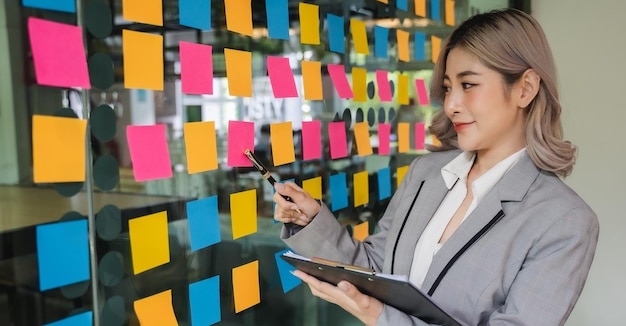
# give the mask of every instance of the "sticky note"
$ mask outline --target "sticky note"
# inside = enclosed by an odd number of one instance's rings
[[[426,88],[425,81],[424,79],[416,79],[415,82],[418,101],[419,106],[420,105],[429,105],[430,101],[428,96],[428,92]]]
[[[348,207],[348,198],[346,177],[346,173],[337,173],[339,174],[330,175],[329,179],[331,199],[331,210],[336,211],[340,209]]]
[[[388,4],[388,0],[376,0],[379,2],[386,4]]]
[[[338,122],[332,122],[328,123],[328,135],[331,159],[335,159],[347,157],[348,153],[347,148],[347,137],[346,133],[345,124],[342,120]]]
[[[415,129],[415,149],[418,150],[424,150],[425,148],[425,124],[422,122],[418,122],[420,123],[415,123],[414,127]]]
[[[426,0],[414,0],[414,6],[415,14],[418,16],[422,17],[426,17]]]
[[[409,151],[410,147],[410,124],[406,122],[400,122],[397,126],[397,133],[398,149],[398,153],[405,153]]]
[[[377,173],[378,195],[378,199],[381,200],[391,197],[391,172],[389,167],[378,169]]]
[[[212,22],[211,15],[212,7],[211,5],[212,1],[200,0],[179,0],[179,21],[180,25],[191,27],[201,30],[210,31],[212,28],[211,24]]]
[[[305,44],[320,45],[319,20],[319,6],[317,5],[299,2],[300,31],[301,43]]]
[[[342,17],[331,14],[327,14],[327,17],[329,50],[333,52],[344,54],[345,52],[345,37],[344,18]]]
[[[36,226],[37,252],[37,258],[39,273],[39,282],[40,290],[44,291],[83,281],[90,280],[89,247],[87,220],[85,219],[41,225]],[[37,197],[32,199],[37,202]]]
[[[184,124],[184,131],[185,149],[187,161],[187,166],[189,174],[214,170],[218,168],[216,135],[214,121],[205,121],[201,122],[192,122]]]
[[[445,0],[445,23],[450,26],[454,26],[455,24],[455,1],[453,0]]]
[[[85,181],[86,175],[85,169],[86,161],[86,130],[87,120],[72,118],[36,115],[33,115],[32,121],[33,170],[35,183],[66,182],[81,182]]]
[[[322,155],[321,124],[321,120],[315,120],[311,121],[302,121],[302,150],[303,160],[321,159]]]
[[[399,104],[409,105],[409,75],[399,74],[397,76],[397,100]]]
[[[212,46],[181,41],[179,44],[180,53],[181,79],[182,92],[186,94],[213,94],[213,73],[212,50]]]
[[[367,71],[365,68],[353,67],[352,70],[352,87],[354,96],[353,101],[356,102],[364,102],[368,101],[367,92]]]
[[[368,122],[358,122],[354,124],[354,137],[355,137],[358,154],[360,156],[365,156],[373,154],[373,150],[370,141],[369,127]]]
[[[430,0],[430,7],[431,13],[430,18],[433,20],[441,20],[440,5],[440,0]]]
[[[415,32],[414,35],[414,54],[415,60],[420,61],[424,61],[425,59],[425,49],[426,35],[423,33],[419,32]]]
[[[147,126],[137,126],[129,125],[126,130],[128,143],[135,180],[137,182],[173,177],[172,166],[166,136],[166,128],[165,124],[159,124]]]
[[[278,270],[283,292],[286,293],[293,289],[302,283],[300,279],[290,273],[296,269],[294,267],[281,258],[281,255],[290,250],[286,249],[275,253],[275,259]]]
[[[189,284],[189,302],[191,318],[191,325],[212,325],[221,321],[221,310],[220,287],[220,276],[218,275],[196,282]]]
[[[130,21],[159,26],[163,26],[163,17],[162,0],[122,0],[123,17],[124,19]]]
[[[379,123],[378,126],[378,155],[389,155],[390,153],[390,140],[391,128],[391,124],[383,123]]]
[[[172,290],[167,290],[135,301],[133,305],[140,325],[179,326],[178,322],[174,312],[172,301]]]
[[[339,97],[345,99],[350,99],[354,97],[354,95],[347,79],[344,65],[340,64],[328,64],[327,67],[331,79]]]
[[[273,165],[278,166],[294,162],[295,160],[295,154],[293,136],[292,121],[277,123],[270,124],[270,128],[271,144],[273,160]]]
[[[289,40],[289,21],[288,0],[265,0],[268,34],[269,38]]]
[[[323,100],[322,76],[321,75],[321,62],[317,61],[302,61],[301,64],[303,83],[303,88],[304,96],[305,100]]]
[[[251,0],[224,0],[227,30],[238,33],[243,35],[252,36],[253,29],[252,14]]]
[[[128,222],[133,271],[135,275],[170,262],[167,211],[159,212],[131,219]]]
[[[225,58],[227,79],[228,83],[229,95],[243,97],[252,97],[252,53],[247,51],[243,51],[231,49],[224,49],[224,54]]]
[[[289,62],[289,58],[285,57],[267,56],[266,60],[267,64],[268,73],[273,93],[275,98],[289,98],[298,97],[294,76]]]
[[[441,141],[435,136],[437,135],[431,135],[431,142],[433,146],[437,147],[441,146]]]
[[[93,311],[87,311],[82,313],[76,314],[58,321],[47,324],[44,324],[44,326],[89,326],[93,325]]]
[[[350,19],[350,24],[352,36],[355,52],[360,54],[369,55],[369,47],[367,37],[366,25],[364,21],[359,20],[355,19]]]
[[[431,59],[433,63],[436,63],[439,56],[440,51],[441,47],[441,42],[442,42],[441,38],[435,36],[431,36]]]
[[[23,6],[27,7],[59,11],[71,13],[75,13],[76,9],[75,0],[22,0]]]
[[[190,201],[186,203],[190,241],[190,247],[192,251],[195,251],[212,245],[220,242],[221,241],[218,205],[218,196],[212,196],[196,200]]]
[[[87,65],[87,62],[83,40],[82,28],[75,26],[29,17],[28,20],[28,30],[35,72],[35,76],[38,84],[42,85],[62,87],[78,87],[87,89],[91,87]]]
[[[397,182],[396,186],[399,187],[407,172],[409,168],[409,166],[407,165],[405,166],[401,166],[397,168],[397,173],[396,171],[397,178]]]
[[[408,9],[408,0],[396,0],[396,5],[397,9],[399,9],[403,11],[407,11]]]
[[[366,239],[369,234],[369,222],[367,221],[362,223],[361,223],[354,226],[353,231],[353,238],[354,238],[362,242]]]
[[[397,30],[396,33],[397,41],[398,59],[399,61],[408,62],[410,61],[409,48],[409,32],[408,32],[401,30]]]
[[[163,90],[164,86],[163,59],[163,36],[128,30],[122,30],[124,72],[124,84],[125,88]]]
[[[254,150],[254,123],[252,122],[230,120],[228,126],[228,133],[227,142],[228,146],[227,165],[231,167],[249,167],[253,166],[244,153],[246,149]]]
[[[387,50],[387,46],[389,42],[389,29],[381,26],[376,25],[374,28],[374,39],[375,49],[374,56],[380,58],[387,58],[388,55]]]
[[[257,200],[256,189],[249,190],[230,194],[230,208],[232,227],[233,239],[237,239],[257,232]]]
[[[369,176],[367,171],[362,171],[353,174],[353,189],[354,207],[358,207],[367,204],[369,201]]]
[[[233,290],[235,313],[238,313],[255,305],[260,303],[260,292],[258,260],[233,268],[232,272]]]
[[[323,194],[322,189],[322,178],[320,177],[313,177],[315,178],[306,179],[302,181],[302,188],[312,197],[316,199],[322,199]]]
[[[376,70],[376,78],[378,86],[379,94],[380,101],[385,102],[392,102],[392,93],[390,84],[388,78],[388,72],[383,70]]]

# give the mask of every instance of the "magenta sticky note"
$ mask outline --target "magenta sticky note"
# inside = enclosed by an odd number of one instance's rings
[[[378,149],[378,155],[389,155],[390,153],[390,140],[391,128],[391,124],[383,123],[379,123],[378,126],[378,142],[379,140]]]
[[[416,90],[418,98],[418,104],[421,105],[429,105],[430,101],[428,95],[427,88],[426,90],[425,80],[421,79],[416,79],[415,82],[416,86]]]
[[[132,165],[134,173],[135,181],[145,181],[165,178],[169,178],[173,176],[169,151],[166,136],[166,128],[165,124],[158,124],[147,126],[137,126],[129,125],[126,130]]]
[[[267,65],[268,73],[272,87],[273,93],[275,98],[287,98],[298,97],[298,93],[297,91],[293,73],[289,63],[289,59],[284,57],[268,56],[267,59]]]
[[[321,124],[321,120],[315,120],[311,121],[302,121],[302,138],[303,160],[320,159],[322,156]]]
[[[250,167],[252,164],[244,153],[246,149],[254,150],[254,122],[239,121],[231,120],[228,125],[228,133],[227,142],[228,146],[227,165],[230,167]]]
[[[328,130],[330,146],[330,153],[331,159],[336,159],[340,158],[347,157],[347,136],[346,134],[345,123],[342,121],[338,122],[330,122],[328,125]]]
[[[64,87],[78,87],[87,89],[91,87],[90,82],[84,45],[83,40],[82,28],[72,25],[64,24],[31,17],[28,20],[28,29],[37,83],[41,85]]]
[[[212,46],[208,45],[192,43],[190,42],[180,41],[179,45],[180,53],[181,75],[181,80],[182,92],[186,94],[213,94],[213,73],[212,50]]]
[[[379,93],[379,97],[382,102],[391,102],[392,100],[392,95],[390,83],[388,79],[388,72],[383,70],[376,70],[376,78],[378,86]]]
[[[414,127],[415,129],[415,149],[417,150],[421,150],[425,149],[425,123],[421,122],[419,123],[415,123]]]
[[[340,98],[349,99],[353,98],[354,96],[353,92],[348,81],[345,71],[344,65],[338,64],[328,64],[327,67],[330,76],[334,86]]]

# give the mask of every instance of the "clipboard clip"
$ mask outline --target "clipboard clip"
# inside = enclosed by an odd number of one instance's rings
[[[347,270],[356,272],[368,275],[375,275],[375,271],[371,269],[354,265],[344,264],[334,261],[317,257],[312,257],[310,261],[314,262],[332,267],[341,268]]]

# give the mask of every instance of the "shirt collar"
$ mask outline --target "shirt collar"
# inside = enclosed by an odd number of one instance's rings
[[[474,162],[475,156],[475,152],[463,152],[455,158],[443,167],[442,166],[441,172],[445,183],[448,189],[451,189],[454,185],[459,179],[466,180],[468,174]]]

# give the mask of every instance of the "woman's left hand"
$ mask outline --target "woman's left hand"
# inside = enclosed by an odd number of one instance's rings
[[[383,303],[372,297],[362,293],[353,285],[346,281],[342,281],[336,286],[326,282],[322,281],[299,270],[297,270],[292,273],[304,282],[308,284],[313,295],[330,302],[338,305],[367,325],[374,325],[383,310]]]

